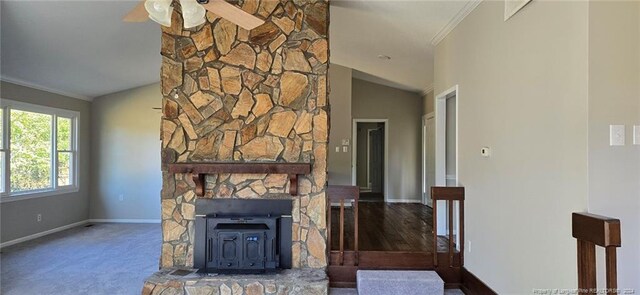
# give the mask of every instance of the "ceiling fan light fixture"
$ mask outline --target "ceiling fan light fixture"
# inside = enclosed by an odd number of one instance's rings
[[[173,9],[171,6],[171,0],[146,0],[145,4],[145,8],[149,14],[149,18],[158,23],[164,26],[169,27],[171,26],[171,16]]]
[[[189,29],[187,28],[192,28],[198,26],[202,24],[206,21],[205,14],[206,16],[206,11],[204,7],[195,0],[179,0],[182,8],[183,20],[184,28]]]

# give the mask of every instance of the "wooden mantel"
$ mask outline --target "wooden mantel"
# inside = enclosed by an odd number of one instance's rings
[[[223,163],[191,163],[178,163],[168,164],[168,172],[173,173],[191,173],[196,187],[195,191],[198,196],[204,196],[205,174],[211,174],[234,173],[241,174],[288,174],[290,182],[290,188],[289,190],[291,195],[297,195],[298,176],[311,173],[311,163],[270,163],[258,162],[254,163],[246,162],[231,163],[227,162]]]

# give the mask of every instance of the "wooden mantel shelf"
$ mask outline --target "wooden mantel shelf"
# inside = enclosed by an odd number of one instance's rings
[[[311,163],[270,163],[258,162],[254,163],[246,162],[230,163],[226,163],[178,163],[168,164],[168,172],[173,173],[191,173],[196,186],[196,194],[200,196],[204,196],[204,179],[206,174],[236,173],[251,174],[288,174],[290,182],[290,195],[297,195],[298,176],[311,173]]]

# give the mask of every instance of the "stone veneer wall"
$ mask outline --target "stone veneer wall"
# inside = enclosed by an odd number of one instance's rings
[[[249,32],[210,13],[205,24],[194,29],[184,30],[178,4],[175,0],[171,27],[163,27],[161,53],[163,57],[161,80],[163,99],[163,116],[161,129],[163,174],[162,203],[162,221],[163,237],[161,267],[192,267],[193,261],[194,213],[196,196],[191,175],[167,173],[165,164],[180,162],[300,162],[313,163],[312,173],[299,178],[299,196],[288,196],[293,199],[293,268],[323,268],[327,265],[326,249],[325,192],[327,169],[328,109],[327,95],[328,41],[328,3],[324,0],[309,1],[305,0],[244,0],[236,3],[244,10],[267,20],[265,24]],[[260,175],[223,174],[206,176],[206,198],[255,198],[287,196],[288,183],[287,175]]]

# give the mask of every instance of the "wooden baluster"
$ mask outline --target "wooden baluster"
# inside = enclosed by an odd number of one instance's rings
[[[354,195],[354,248],[354,264],[356,267],[359,263],[358,244],[359,235],[358,232],[359,221],[358,223],[358,200],[359,198],[357,194],[355,197]]]
[[[459,227],[459,233],[460,237],[459,240],[460,246],[459,244],[460,252],[460,266],[464,266],[464,246],[465,242],[464,237],[464,226],[465,228],[464,221],[464,200],[460,200],[459,203],[460,208],[459,209],[460,219],[459,217],[460,222]]]
[[[449,217],[448,215],[449,236],[449,261],[450,267],[453,267],[454,247],[454,234],[453,209],[453,200],[449,200],[448,203],[448,209]]]
[[[331,198],[327,196],[327,204],[326,213],[328,218],[327,219],[327,245],[329,255],[328,256],[330,260],[332,247],[331,237],[331,233],[332,221],[331,223],[332,218],[331,203]]]
[[[606,280],[607,294],[616,294],[615,290],[617,289],[617,267],[616,246],[607,246],[605,252],[606,250]]]
[[[340,260],[340,265],[344,265],[344,199],[340,199],[340,238],[339,242]]]
[[[588,294],[596,288],[596,261],[595,244],[587,241],[581,240],[577,240],[577,245],[578,253],[577,251],[578,265],[578,282],[579,294]]]
[[[437,267],[438,265],[438,247],[437,222],[437,200],[434,196],[433,193],[433,189],[432,192],[432,196],[433,200],[432,205],[433,229],[433,239],[434,239],[433,243],[434,255],[433,253],[434,266]]]

